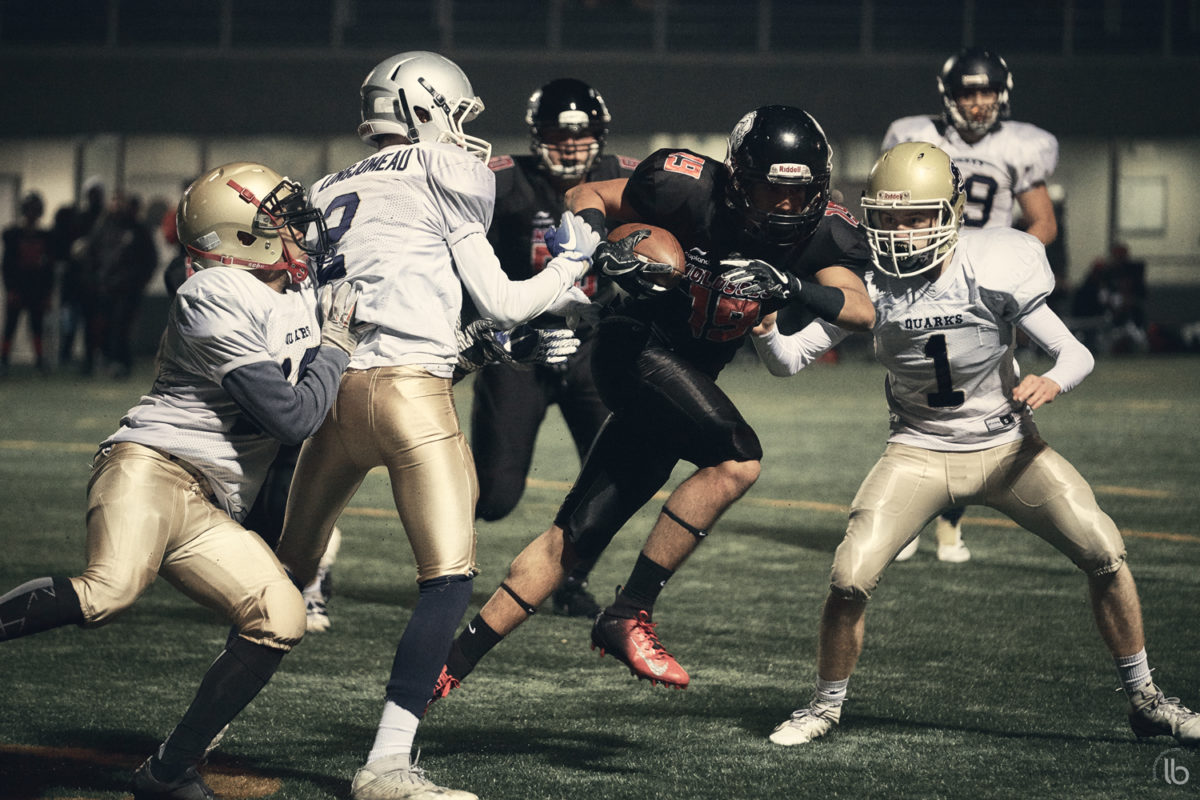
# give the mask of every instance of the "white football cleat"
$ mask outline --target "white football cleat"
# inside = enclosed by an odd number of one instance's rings
[[[908,544],[895,556],[894,561],[900,562],[909,560],[916,554],[921,536],[917,536]]]
[[[963,563],[970,559],[971,553],[962,541],[961,530],[961,523],[952,524],[940,517],[936,520],[935,527],[938,544],[937,551],[938,560],[950,563]]]
[[[807,743],[830,732],[840,721],[841,703],[832,703],[822,702],[814,699],[807,707],[794,711],[789,719],[779,724],[769,736],[771,742],[784,746],[792,746]]]
[[[306,614],[306,631],[310,633],[318,633],[327,631],[331,626],[331,621],[328,615],[325,602],[323,596],[312,598],[305,596]]]
[[[427,779],[422,768],[418,767],[415,762],[410,764],[408,755],[398,755],[379,759],[363,766],[356,773],[351,784],[351,797],[355,800],[479,800],[475,794],[438,786]]]
[[[1130,696],[1129,724],[1138,738],[1165,735],[1173,736],[1180,744],[1189,745],[1200,744],[1200,715],[1183,706],[1178,697],[1166,697],[1153,682],[1149,682]]]

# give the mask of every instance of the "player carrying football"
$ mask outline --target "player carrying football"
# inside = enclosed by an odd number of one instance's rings
[[[789,106],[764,106],[744,115],[731,133],[725,164],[687,150],[663,149],[644,160],[630,178],[584,184],[568,192],[568,207],[600,229],[606,218],[644,222],[670,230],[687,254],[686,272],[674,288],[664,289],[641,279],[639,262],[632,253],[640,234],[599,246],[594,263],[617,278],[628,293],[601,321],[593,359],[597,387],[613,414],[598,436],[553,524],[518,555],[503,583],[452,646],[436,696],[443,696],[470,672],[483,655],[534,612],[578,560],[596,558],[624,523],[662,487],[681,458],[698,468],[670,494],[625,585],[593,624],[592,644],[624,662],[637,677],[682,688],[690,676],[660,644],[651,617],[661,589],[722,515],[758,478],[762,450],[756,434],[715,380],[762,316],[792,303],[802,306],[826,320],[856,330],[869,329],[875,316],[860,278],[850,270],[867,264],[868,250],[855,221],[844,209],[829,203],[831,150],[822,129],[808,113]]]

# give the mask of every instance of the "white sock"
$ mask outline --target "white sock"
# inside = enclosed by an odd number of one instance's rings
[[[1114,661],[1118,670],[1122,685],[1127,694],[1131,694],[1151,682],[1151,671],[1148,665],[1148,658],[1144,648],[1137,653],[1127,656],[1114,657]]]
[[[818,676],[816,683],[816,698],[819,702],[834,704],[841,704],[846,697],[849,678],[837,681],[828,681]]]
[[[410,756],[413,742],[420,720],[416,715],[388,700],[383,710],[373,746],[367,759],[368,764],[383,758],[401,755]]]

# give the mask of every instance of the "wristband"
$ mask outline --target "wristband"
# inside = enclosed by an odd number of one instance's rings
[[[607,235],[607,229],[606,218],[604,212],[598,209],[592,208],[586,208],[573,213],[589,225],[593,230],[597,232],[603,241]]]
[[[845,303],[845,295],[841,289],[822,285],[817,283],[799,279],[801,290],[798,296],[799,300],[819,317],[830,322],[835,322]]]

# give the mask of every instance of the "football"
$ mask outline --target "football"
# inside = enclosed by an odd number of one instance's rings
[[[659,264],[668,266],[671,270],[639,270],[639,280],[666,289],[672,288],[678,284],[686,269],[686,257],[682,247],[674,235],[664,228],[642,223],[627,223],[617,227],[608,234],[608,241],[615,242],[639,230],[650,230],[650,235],[639,242],[634,248],[635,255],[649,264]]]

